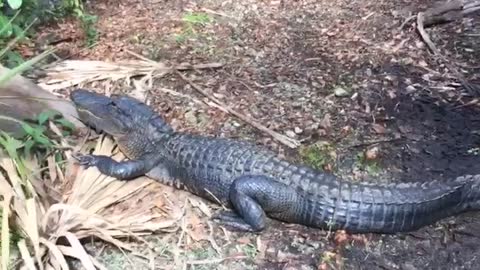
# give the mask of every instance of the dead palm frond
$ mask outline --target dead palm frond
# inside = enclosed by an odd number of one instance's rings
[[[156,62],[143,58],[139,60],[127,60],[115,62],[111,62],[90,60],[65,60],[53,66],[45,68],[46,76],[39,81],[39,86],[47,90],[52,91],[85,84],[97,81],[105,81],[103,80],[115,81],[125,79],[129,81],[131,77],[138,76],[145,76],[148,78],[156,78],[161,77],[175,70],[215,68],[221,67],[222,63],[210,63],[194,65],[179,65],[174,67],[160,62]]]
[[[2,205],[2,268],[7,269],[9,261],[10,228],[14,227],[20,230],[22,235],[21,240],[16,243],[22,259],[21,264],[26,269],[68,269],[67,257],[77,258],[86,269],[106,268],[86,252],[80,241],[86,238],[93,237],[106,241],[123,249],[132,250],[128,243],[123,239],[136,239],[142,241],[141,236],[155,232],[175,230],[182,213],[179,209],[168,203],[157,189],[161,188],[151,180],[143,177],[132,181],[120,181],[102,174],[95,168],[84,169],[78,166],[69,158],[64,170],[52,159],[48,159],[48,168],[41,168],[40,162],[33,157],[25,158],[22,163],[29,176],[27,182],[22,178],[15,160],[4,153],[0,153],[0,166],[4,174],[0,173],[0,205]],[[104,155],[112,155],[114,148],[114,142],[106,137],[100,137],[93,154]],[[112,156],[119,161],[124,157],[120,153]],[[41,173],[48,169],[49,174]],[[60,182],[55,187],[54,182]]]

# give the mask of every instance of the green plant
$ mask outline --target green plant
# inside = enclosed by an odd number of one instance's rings
[[[9,241],[9,245],[11,246],[18,242],[23,236],[23,235],[20,230],[15,230],[11,228],[9,228],[9,235],[10,233]],[[4,209],[0,208],[0,220],[2,220],[3,216],[3,210]],[[2,239],[0,239],[0,247],[2,244]],[[0,232],[2,227],[2,226],[0,223]]]
[[[299,153],[301,157],[303,162],[312,167],[316,169],[323,170],[327,170],[325,169],[332,170],[335,166],[336,158],[336,154],[332,145],[327,142],[318,142],[314,144],[300,149]]]
[[[85,15],[81,17],[82,23],[83,28],[87,37],[87,46],[89,47],[93,46],[96,42],[98,38],[99,35],[97,30],[95,27],[95,25],[98,19],[97,16],[85,14]]]
[[[53,154],[58,165],[63,162],[63,155],[60,151],[55,152],[57,145],[54,139],[54,133],[49,131],[48,124],[52,123],[56,125],[59,130],[64,130],[63,135],[68,135],[70,131],[74,128],[73,124],[66,120],[58,113],[54,111],[46,111],[38,115],[36,121],[30,123],[13,119],[8,119],[20,123],[26,135],[21,139],[17,139],[0,130],[0,153],[6,154],[12,161],[15,166],[15,170],[19,177],[11,183],[20,193],[24,195],[24,200],[34,200],[34,195],[35,191],[30,180],[32,173],[29,163],[31,162],[32,157],[45,167],[44,162],[47,155]],[[16,246],[19,242],[24,241],[24,229],[17,228],[14,224],[8,224],[8,210],[7,216],[3,217],[4,210],[7,210],[8,202],[0,207],[0,220],[2,220],[0,227],[2,233],[2,237],[0,241],[2,248],[2,255],[9,254],[12,246]],[[8,261],[2,261],[3,267]],[[0,118],[10,118],[5,116],[0,116]],[[4,202],[9,198],[3,197]]]
[[[86,35],[87,43],[89,47],[93,45],[98,37],[98,33],[95,27],[97,17],[86,13],[80,0],[64,0],[58,5],[53,7],[47,7],[44,1],[34,0],[0,0],[0,46],[1,50],[0,57],[0,62],[7,67],[12,68],[22,64],[25,61],[19,53],[14,50],[14,46],[22,41],[27,41],[29,36],[34,33],[32,27],[35,23],[48,21],[60,17],[64,17],[72,15],[76,16],[81,22],[82,27]]]
[[[380,166],[376,160],[368,159],[367,158],[365,152],[361,152],[357,154],[356,159],[356,164],[358,168],[365,171],[370,175],[374,176],[379,174],[381,170]]]
[[[190,12],[186,14],[185,14],[182,19],[185,23],[186,21],[189,26],[199,25],[203,25],[202,26],[206,25],[212,21],[212,19],[208,14],[204,13],[194,13]]]
[[[252,244],[249,243],[249,244],[242,246],[242,249],[246,256],[247,256],[252,259],[254,259],[258,253],[258,250],[256,246]]]
[[[37,0],[0,0],[0,62],[7,67],[12,68],[20,66],[21,71],[25,71],[24,67],[30,67],[33,63],[31,62],[27,65],[22,65],[26,62],[19,53],[15,50],[15,46],[20,43],[28,40],[28,38],[31,34],[32,26],[39,21],[39,18],[45,19],[48,16],[43,16],[41,8]],[[42,59],[36,58],[37,61]],[[42,54],[42,57],[47,56]]]
[[[22,30],[20,26],[14,22],[21,11],[17,11],[13,17],[9,18],[4,15],[0,13],[0,47],[2,47],[0,54],[0,59],[4,62],[7,67],[15,66],[20,64],[24,61],[19,54],[10,50],[19,40],[24,38],[26,31],[31,25],[26,28],[26,30]]]
[[[74,128],[73,124],[61,116],[60,113],[53,111],[45,111],[39,114],[35,122],[28,122],[9,119],[20,123],[25,133],[24,138],[16,139],[5,132],[0,131],[0,148],[6,151],[7,155],[19,166],[19,173],[25,181],[28,177],[24,170],[24,166],[21,157],[23,156],[27,157],[34,154],[40,155],[38,157],[41,161],[44,157],[44,155],[51,153],[57,146],[52,139],[55,135],[48,129],[48,124],[52,123],[59,127],[62,133],[61,135],[68,136]],[[0,116],[0,118],[8,118],[10,117]]]
[[[27,61],[25,61],[0,75],[0,86],[7,82],[7,81],[15,76],[15,75],[20,74],[25,71],[32,67],[34,65],[42,60],[56,50],[52,49],[46,51],[39,55],[34,57]],[[0,51],[0,59],[2,55]]]
[[[80,0],[64,0],[63,6],[63,10],[64,10],[66,14],[73,14],[81,21],[83,29],[87,39],[87,47],[93,46],[96,42],[98,38],[98,32],[95,26],[96,22],[97,22],[98,18],[97,16],[86,13],[83,5]]]
[[[180,43],[184,43],[187,39],[195,37],[198,35],[197,28],[205,26],[212,22],[213,22],[213,18],[211,18],[208,14],[204,13],[197,13],[189,12],[182,17],[182,21],[184,22],[184,26],[182,32],[179,34],[175,35],[176,42]]]

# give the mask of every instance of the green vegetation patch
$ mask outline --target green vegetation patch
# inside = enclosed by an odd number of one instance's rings
[[[337,157],[335,149],[330,143],[323,141],[301,148],[299,152],[300,156],[302,160],[305,164],[314,168],[318,170],[325,170],[332,171],[336,166],[336,157]]]

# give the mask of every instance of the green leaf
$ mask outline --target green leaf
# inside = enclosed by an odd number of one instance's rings
[[[39,125],[43,125],[47,120],[48,122],[49,116],[49,115],[45,113],[42,112],[38,117],[38,123]]]
[[[13,24],[12,27],[13,34],[20,39],[24,39],[26,37],[25,32],[21,27],[15,24]]]
[[[5,51],[6,65],[9,68],[13,68],[25,62],[21,55],[17,52],[13,51],[7,51],[6,53]]]
[[[0,77],[0,86],[7,82],[8,81],[13,77],[18,74],[19,74],[28,69],[41,60],[56,50],[54,48],[53,50],[49,50],[39,55],[32,58],[18,66],[8,71],[3,73]],[[2,52],[0,52],[0,55],[2,55]]]
[[[56,162],[58,163],[63,161],[63,159],[62,155],[58,152],[56,152],[54,156],[55,158],[55,162]]]
[[[0,137],[0,143],[7,152],[10,157],[15,159],[16,157],[17,159],[17,150],[21,148],[23,144],[22,143],[22,142],[8,135],[7,133],[3,132],[2,133],[3,136]]]
[[[33,140],[30,139],[28,140],[24,143],[24,155],[27,156],[31,153],[31,149],[32,149],[35,143]]]
[[[75,128],[74,124],[71,122],[63,118],[56,120],[55,122],[63,126],[64,127],[68,128],[72,130],[76,129]]]
[[[42,135],[40,136],[38,136],[33,139],[40,144],[41,144],[48,147],[53,146],[53,145],[50,140],[46,137]]]
[[[53,118],[55,116],[60,114],[56,111],[52,110],[47,110],[42,112],[37,116],[39,125],[43,125],[46,121]]]
[[[12,25],[8,18],[1,14],[0,15],[0,38],[7,38],[11,36],[13,32],[13,30]]]
[[[22,4],[22,0],[7,0],[7,2],[11,8],[15,10],[19,8],[20,8],[20,7]]]
[[[28,134],[32,136],[36,135],[34,134],[36,133],[34,128],[30,125],[26,123],[22,123],[21,125],[24,131]]]
[[[182,17],[183,21],[193,24],[200,24],[205,25],[212,21],[209,15],[204,13],[189,13],[185,15]]]

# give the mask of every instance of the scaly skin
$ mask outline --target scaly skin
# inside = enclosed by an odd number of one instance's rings
[[[130,160],[122,162],[117,162],[106,156],[83,155],[78,158],[80,163],[86,166],[95,166],[104,174],[125,180],[145,175],[163,183],[185,189],[194,194],[229,207],[234,211],[221,212],[215,216],[222,223],[236,229],[246,231],[262,231],[266,225],[267,216],[286,222],[301,224],[312,227],[334,230],[342,229],[354,233],[391,233],[411,231],[433,223],[443,218],[480,208],[480,176],[463,176],[446,183],[435,181],[381,185],[366,183],[356,184],[347,182],[331,174],[320,172],[304,166],[295,165],[280,159],[272,152],[260,149],[249,143],[228,139],[206,137],[175,132],[153,110],[135,99],[124,96],[114,96],[110,98],[84,90],[76,90],[70,95],[82,119],[86,124],[113,135],[123,152]]]

